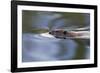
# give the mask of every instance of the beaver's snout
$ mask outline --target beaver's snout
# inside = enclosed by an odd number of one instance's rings
[[[48,33],[51,34],[51,31]]]

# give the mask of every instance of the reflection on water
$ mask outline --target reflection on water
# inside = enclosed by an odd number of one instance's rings
[[[77,43],[73,40],[69,39],[65,39],[49,38],[43,37],[38,34],[26,33],[23,34],[23,40],[22,38],[23,42],[23,46],[22,44],[23,50],[23,62],[38,61],[58,60],[68,60],[73,59],[77,56],[76,55],[78,48],[77,48],[79,44]],[[86,53],[84,53],[83,58],[89,58],[87,57],[88,53],[88,51],[87,53],[86,51],[87,47],[86,46],[86,50],[84,47],[85,50],[83,52],[86,52]],[[82,50],[82,48],[79,49]]]
[[[90,24],[89,20],[90,20],[89,14],[81,13],[69,13],[57,12],[53,12],[37,11],[27,11],[23,10],[22,21],[22,27],[23,31],[22,38],[22,61],[25,62],[39,61],[43,61],[60,60],[69,60],[74,59],[72,60],[81,59],[89,59],[90,50],[89,45],[89,39],[72,39],[70,38],[66,39],[52,38],[44,37],[40,35],[41,33],[48,32],[51,30],[58,29],[66,29],[70,27],[77,27],[89,26]]]

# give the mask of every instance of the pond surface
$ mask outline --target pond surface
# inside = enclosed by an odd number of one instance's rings
[[[55,38],[52,38],[44,37],[38,34],[26,33],[23,34],[23,40],[22,38],[23,42],[23,47],[22,45],[23,49],[23,62],[39,61],[43,61],[58,60],[64,60],[79,59],[84,59],[89,58],[89,47],[88,49],[86,45],[85,47],[83,46],[82,45],[84,43],[80,43],[74,40],[70,39],[60,39],[53,37]],[[81,45],[81,48],[80,46]]]
[[[31,11],[23,10],[22,21],[22,61],[25,62],[45,61],[60,60],[68,60],[85,59],[89,59],[90,57],[90,46],[89,44],[90,40],[88,39],[72,39],[70,38],[66,39],[62,39],[56,38],[52,36],[52,38],[46,37],[39,35],[42,33],[48,32],[55,29],[66,29],[70,28],[74,29],[74,27],[80,27],[89,26],[90,24],[89,19],[90,21],[90,15],[85,13],[78,13],[56,12],[37,11]]]

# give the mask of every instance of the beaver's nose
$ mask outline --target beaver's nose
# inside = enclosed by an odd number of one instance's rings
[[[48,33],[51,34],[51,31]]]

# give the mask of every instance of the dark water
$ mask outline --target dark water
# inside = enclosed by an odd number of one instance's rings
[[[89,39],[63,39],[55,38],[51,38],[40,36],[41,33],[48,32],[50,30],[58,29],[59,28],[61,29],[66,28],[66,29],[70,27],[81,27],[89,25],[89,14],[73,13],[67,13],[51,12],[34,11],[23,11],[23,15],[22,20],[23,28],[22,45],[22,61],[25,62],[42,61],[60,60],[69,60],[74,59],[72,60],[81,59],[89,59],[90,50],[89,45]],[[42,29],[40,30],[35,30],[37,29]]]

